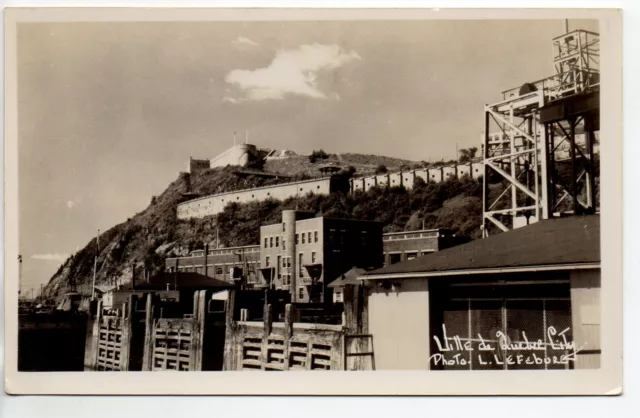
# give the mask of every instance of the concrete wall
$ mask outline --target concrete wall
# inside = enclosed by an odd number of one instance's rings
[[[600,289],[601,283],[600,270],[579,270],[571,272],[570,278],[573,333],[574,342],[581,350],[576,356],[575,369],[592,369],[600,367],[601,348],[600,329],[601,320]]]
[[[238,144],[228,149],[210,160],[210,168],[219,167],[224,167],[228,165],[236,166],[234,165],[245,166],[257,156],[257,149],[255,145],[249,144]]]
[[[331,178],[327,178],[315,179],[289,183],[250,189],[207,196],[182,203],[177,206],[177,215],[178,219],[200,218],[207,216],[214,215],[223,211],[226,205],[233,202],[240,203],[245,203],[257,201],[262,201],[271,198],[282,200],[292,197],[299,196],[304,196],[309,193],[318,194],[328,194],[332,192],[333,184]]]
[[[409,279],[398,282],[400,286],[385,289],[376,285],[370,289],[368,297],[368,311],[369,333],[373,334],[376,370],[429,370],[430,342],[429,317],[429,288],[427,279]]]
[[[477,178],[483,174],[483,169],[482,162],[476,161],[474,162],[449,166],[422,168],[400,172],[396,172],[382,175],[374,175],[352,178],[350,190],[353,192],[360,190],[367,191],[374,187],[392,187],[403,186],[407,189],[412,189],[416,178],[420,178],[427,183],[437,183],[455,177],[460,178],[464,176],[468,176],[472,178]]]

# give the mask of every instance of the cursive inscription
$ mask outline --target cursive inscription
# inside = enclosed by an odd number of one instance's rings
[[[458,335],[449,335],[444,323],[442,337],[435,335],[433,336],[438,352],[430,356],[430,362],[435,366],[469,366],[473,358],[477,357],[477,364],[481,366],[493,365],[498,366],[541,365],[567,365],[571,362],[576,360],[576,355],[580,350],[573,341],[568,338],[570,328],[559,331],[553,326],[548,327],[546,331],[546,339],[530,340],[525,331],[521,331],[511,338],[500,330],[494,332],[493,338],[486,338],[479,333],[473,338],[463,338]]]

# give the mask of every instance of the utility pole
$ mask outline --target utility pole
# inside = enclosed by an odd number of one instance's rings
[[[97,232],[96,241],[96,254],[94,259],[93,280],[92,278],[91,301],[95,300],[95,288],[96,282],[97,266],[97,262],[99,251],[99,239],[100,231],[98,228]]]
[[[19,283],[18,294],[19,298],[20,296],[21,291],[20,291],[22,284],[22,255],[18,255],[19,267]]]

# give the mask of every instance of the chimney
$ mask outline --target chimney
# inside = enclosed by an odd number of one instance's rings
[[[132,263],[132,290],[135,290],[136,286],[136,274],[135,263]]]
[[[207,242],[204,246],[204,275],[207,276],[208,276],[208,259],[209,245]]]

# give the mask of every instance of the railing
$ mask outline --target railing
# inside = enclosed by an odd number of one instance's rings
[[[537,91],[541,91],[548,100],[554,100],[568,94],[566,93],[574,94],[587,89],[599,86],[599,72],[594,70],[581,70],[577,69],[572,71],[555,75],[530,83],[536,87]],[[521,96],[519,92],[521,87],[516,87],[502,92],[503,100],[507,100]]]

